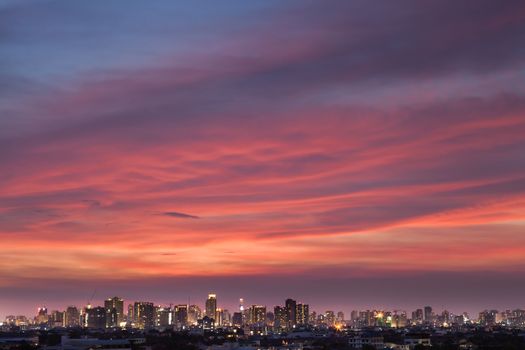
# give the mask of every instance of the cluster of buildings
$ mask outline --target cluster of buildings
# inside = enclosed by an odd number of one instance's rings
[[[525,310],[517,309],[500,312],[496,310],[487,310],[480,312],[477,319],[471,319],[467,313],[454,314],[446,310],[436,314],[430,306],[418,309],[409,314],[402,310],[374,310],[352,311],[348,320],[342,312],[326,311],[322,313],[311,311],[309,305],[290,298],[285,300],[283,305],[278,305],[270,309],[263,305],[244,306],[244,300],[240,298],[238,309],[233,312],[219,307],[216,294],[210,293],[204,304],[204,310],[194,304],[183,304],[164,306],[156,305],[152,302],[137,301],[125,305],[123,298],[115,297],[106,299],[103,306],[93,306],[89,304],[85,307],[80,309],[74,306],[68,306],[65,310],[48,312],[47,308],[41,307],[34,318],[28,318],[24,316],[8,316],[2,324],[5,326],[57,328],[81,327],[91,329],[112,329],[121,328],[144,329],[165,329],[182,330],[194,328],[205,330],[212,330],[220,328],[241,328],[261,334],[277,333],[306,328],[333,328],[339,330],[346,328],[356,329],[377,327],[384,328],[402,328],[416,326],[422,326],[435,328],[459,326],[470,324],[489,326],[499,325],[520,328],[525,327]]]
[[[453,349],[477,349],[484,344],[513,344],[514,348],[525,348],[525,310],[520,309],[503,311],[487,310],[480,312],[476,319],[472,319],[465,313],[457,315],[447,311],[437,313],[429,306],[417,309],[409,314],[402,310],[354,310],[346,319],[343,312],[326,311],[322,313],[311,311],[309,305],[290,298],[270,309],[263,305],[245,305],[241,298],[235,311],[231,312],[219,306],[216,294],[210,293],[202,307],[192,304],[162,306],[149,302],[139,301],[126,304],[122,298],[114,297],[105,300],[103,306],[88,305],[80,309],[72,305],[61,311],[48,311],[46,307],[39,308],[33,319],[22,316],[8,316],[0,326],[0,350],[40,349],[49,350],[145,350],[173,348],[173,335],[188,348],[204,350],[323,350],[328,348],[349,349],[364,349],[413,350],[430,347]]]
[[[114,297],[106,299],[103,306],[93,306],[89,304],[85,307],[80,309],[75,306],[69,306],[63,311],[56,310],[49,312],[46,307],[39,308],[36,316],[32,319],[24,316],[9,316],[5,319],[4,326],[43,326],[49,328],[68,327],[80,327],[96,329],[121,328],[149,329],[156,328],[172,328],[176,330],[181,330],[196,326],[206,330],[224,327],[241,327],[248,326],[254,329],[266,330],[270,327],[279,330],[283,330],[314,324],[316,320],[328,326],[334,326],[336,321],[343,322],[345,317],[342,312],[337,313],[337,319],[334,312],[329,311],[317,317],[315,312],[310,313],[308,304],[298,303],[292,299],[287,299],[283,306],[275,306],[273,310],[267,310],[267,306],[259,305],[252,305],[245,308],[243,299],[239,299],[239,309],[234,312],[219,307],[216,294],[209,294],[203,309],[193,304],[184,304],[164,306],[156,305],[152,302],[139,301],[130,303],[126,307],[123,299],[119,297]]]
[[[500,325],[520,328],[525,327],[525,310],[516,309],[514,310],[507,310],[500,312],[497,310],[485,310],[479,313],[479,317],[478,318],[479,324],[486,326],[491,326]]]
[[[479,313],[478,318],[471,318],[468,313],[455,314],[446,310],[436,314],[430,306],[414,310],[409,317],[406,311],[400,310],[387,311],[379,310],[352,311],[350,319],[344,323],[354,328],[375,327],[404,328],[414,326],[424,326],[434,328],[460,326],[470,324],[485,326],[505,326],[517,328],[525,328],[525,310],[519,309],[502,311],[494,310],[485,310]]]

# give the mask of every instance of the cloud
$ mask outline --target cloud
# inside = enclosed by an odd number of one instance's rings
[[[167,216],[171,217],[189,219],[200,219],[200,217],[183,213],[170,211],[171,212],[164,212],[161,214]]]
[[[15,286],[24,279],[52,277],[75,280],[168,278],[221,276],[229,282],[239,276],[307,275],[336,277],[386,273],[390,276],[446,270],[465,274],[512,269],[522,272],[525,162],[525,92],[522,82],[523,68],[524,10],[521,2],[497,3],[482,0],[473,5],[437,1],[424,4],[386,2],[372,6],[365,2],[335,2],[330,5],[299,2],[261,12],[259,21],[232,22],[227,35],[218,35],[213,46],[202,46],[190,52],[169,52],[136,66],[88,65],[89,75],[77,69],[83,62],[60,62],[64,70],[58,80],[44,72],[25,72],[27,79],[9,73],[8,84],[0,84],[0,91],[10,98],[0,115],[0,235],[3,241],[0,263],[0,276]],[[12,10],[12,20],[1,21],[12,42],[41,36],[30,26],[19,31],[28,10],[41,26],[62,12],[48,11],[44,17],[28,3]],[[73,21],[80,31],[66,31],[69,39],[97,28],[95,15],[92,22]],[[62,36],[60,21],[55,21],[54,43]],[[51,51],[67,60],[78,56],[59,50]],[[47,57],[14,50],[4,50],[25,57]],[[160,44],[173,47],[174,40],[156,37]],[[120,42],[133,52],[135,42]],[[165,210],[182,207],[190,214]],[[70,13],[85,13],[71,4]],[[34,67],[46,66],[45,59]]]

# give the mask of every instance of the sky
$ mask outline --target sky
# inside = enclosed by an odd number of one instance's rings
[[[10,314],[34,315],[38,306],[61,310],[70,304],[84,306],[94,293],[93,304],[113,295],[164,304],[192,302],[202,305],[209,292],[217,293],[219,305],[233,310],[242,296],[247,304],[279,305],[290,296],[319,311],[382,308],[409,310],[429,304],[437,309],[474,313],[486,308],[525,308],[525,3],[521,1],[240,1],[54,1],[0,0],[0,318]]]

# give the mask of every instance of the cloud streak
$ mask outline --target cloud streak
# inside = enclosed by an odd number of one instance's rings
[[[163,212],[162,215],[163,215],[176,218],[191,219],[199,219],[200,217],[183,213],[170,211],[171,212]]]

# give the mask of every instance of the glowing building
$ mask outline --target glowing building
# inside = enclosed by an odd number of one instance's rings
[[[289,328],[291,328],[295,326],[297,322],[296,314],[296,310],[297,304],[296,306],[296,301],[292,299],[286,299],[285,303],[285,307],[287,315],[287,323]]]
[[[217,299],[216,294],[209,294],[205,304],[205,314],[208,318],[216,320],[217,318],[217,314],[216,316],[217,310]]]
[[[104,307],[106,311],[106,327],[109,328],[119,327],[124,320],[124,302],[122,298],[116,297],[106,299],[104,303]]]
[[[309,322],[309,305],[307,304],[297,304],[296,309],[296,320],[297,324],[302,325],[307,325]]]

